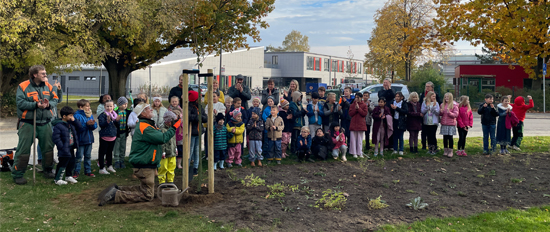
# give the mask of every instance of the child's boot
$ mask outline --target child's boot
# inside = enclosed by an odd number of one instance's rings
[[[451,158],[453,157],[454,150],[452,148],[448,148],[449,150],[448,157]]]
[[[414,151],[414,147],[410,147],[410,153],[413,153]]]
[[[177,163],[177,169],[182,169],[182,158],[178,158],[176,159]]]
[[[214,171],[215,171],[219,170],[217,168],[219,162],[215,162],[214,165]]]
[[[223,171],[224,167],[224,162],[226,161],[222,160],[218,162],[220,163],[220,169],[222,169]]]
[[[416,145],[414,148],[414,153],[418,153],[418,147]]]
[[[344,154],[346,153],[342,154],[342,161],[347,161],[346,154]]]

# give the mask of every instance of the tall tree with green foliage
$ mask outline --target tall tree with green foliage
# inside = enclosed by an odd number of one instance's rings
[[[126,4],[130,17],[106,23],[102,25],[97,34],[97,39],[100,50],[88,50],[88,54],[95,56],[102,55],[101,62],[106,68],[109,74],[110,88],[108,93],[114,97],[125,95],[127,77],[132,71],[145,68],[161,59],[179,47],[191,47],[198,56],[203,56],[220,50],[229,51],[248,46],[247,41],[247,35],[255,42],[260,40],[259,28],[267,28],[268,24],[263,20],[274,8],[274,0],[257,0],[253,1],[231,0],[143,0],[139,1],[128,1]]]
[[[309,44],[308,43],[308,36],[304,35],[303,36],[300,32],[296,30],[292,30],[290,33],[285,36],[285,40],[282,42],[282,46],[276,47],[269,45],[267,48],[268,51],[277,52],[309,52],[310,48]]]

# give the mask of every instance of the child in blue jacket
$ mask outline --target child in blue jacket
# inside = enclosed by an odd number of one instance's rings
[[[75,121],[79,124],[81,129],[78,135],[79,140],[77,152],[75,160],[75,167],[72,173],[74,180],[78,178],[81,168],[82,157],[84,160],[84,171],[85,175],[91,177],[96,177],[92,172],[91,165],[91,154],[92,148],[94,141],[94,136],[93,131],[98,127],[97,123],[94,119],[89,100],[82,99],[77,102],[79,109],[74,115]]]
[[[311,154],[311,148],[312,140],[309,129],[306,125],[301,129],[301,133],[298,137],[298,139],[296,149],[298,157],[298,162],[302,162],[306,160],[310,162],[314,162],[314,160],[310,158]]]
[[[52,123],[53,127],[52,140],[56,145],[58,150],[58,158],[59,162],[56,169],[56,175],[54,181],[55,184],[60,185],[65,185],[69,182],[73,184],[78,182],[72,177],[72,172],[75,161],[75,149],[78,148],[78,136],[77,129],[78,125],[75,121],[74,116],[74,111],[70,106],[66,106],[61,109],[60,114],[61,118],[55,119]],[[65,180],[61,179],[66,172]]]
[[[307,114],[309,121],[309,130],[314,132],[318,130],[316,129],[322,128],[323,123],[322,118],[324,115],[323,106],[322,102],[319,101],[320,98],[318,93],[314,91],[311,95],[311,102],[307,107]]]

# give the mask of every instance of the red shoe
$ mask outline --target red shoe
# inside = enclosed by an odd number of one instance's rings
[[[462,151],[462,156],[467,157],[467,152],[466,154],[465,150]]]
[[[75,174],[72,176],[74,179],[78,179],[79,175],[80,174]]]
[[[96,176],[92,173],[86,173],[85,175],[89,177],[94,177]]]

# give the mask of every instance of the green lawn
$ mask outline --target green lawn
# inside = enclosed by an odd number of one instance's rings
[[[484,231],[482,232],[495,231],[550,231],[550,206],[544,206],[542,207],[535,207],[523,210],[515,209],[509,209],[504,211],[483,213],[464,218],[465,217],[452,217],[441,219],[429,219],[406,225],[385,225],[379,230],[386,231]]]
[[[120,185],[134,184],[138,182],[131,179],[131,169],[126,169],[110,175],[101,175],[95,178],[80,176],[78,184],[73,185],[59,186],[54,185],[53,180],[45,179],[38,174],[36,186],[32,186],[32,171],[28,171],[25,176],[30,182],[24,186],[15,186],[9,172],[0,173],[0,226],[1,230],[18,231],[35,231],[39,230],[64,231],[172,231],[180,230],[187,231],[234,231],[232,225],[213,222],[204,216],[190,213],[181,208],[157,208],[149,210],[140,210],[132,209],[130,205],[109,205],[102,207],[98,207],[95,201],[97,193],[103,188],[114,182]],[[408,230],[409,226],[414,231],[438,231],[436,227],[444,231],[519,231],[540,231],[549,230],[550,215],[548,211],[550,206],[526,210],[519,210],[511,209],[506,211],[486,213],[475,216],[464,218],[429,219],[409,225],[387,225],[382,229],[394,231]],[[522,147],[524,153],[531,153],[550,152],[550,136],[525,137]],[[468,138],[467,147],[470,156],[480,155],[482,151],[482,138]],[[404,159],[419,156],[430,156],[423,152],[416,154],[405,153]],[[283,165],[297,163],[292,159],[283,159]],[[395,159],[396,155],[387,155],[375,159]],[[206,170],[206,161],[201,166]],[[339,162],[329,158],[328,162]],[[244,161],[243,165],[249,165],[249,161]],[[206,178],[205,172],[201,172],[202,177]],[[176,175],[181,175],[181,171],[177,170]],[[352,163],[357,159],[349,158]]]

